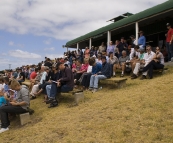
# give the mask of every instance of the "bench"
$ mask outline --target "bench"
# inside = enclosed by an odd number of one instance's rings
[[[29,112],[21,114],[19,114],[20,122],[21,126],[22,125],[29,123],[31,120]]]
[[[100,83],[107,84],[117,84],[118,88],[121,88],[126,86],[126,82],[127,78],[118,78],[114,77],[112,78],[107,79],[103,80],[100,80]]]
[[[25,86],[30,87],[31,83],[29,81],[26,81],[22,82],[22,85],[27,85]]]

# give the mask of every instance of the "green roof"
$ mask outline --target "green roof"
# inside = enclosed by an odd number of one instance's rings
[[[173,0],[168,0],[170,1],[167,1],[163,3],[148,9],[138,13],[134,15],[132,15],[128,17],[111,24],[108,25],[104,27],[98,29],[82,36],[75,39],[67,42],[66,45],[66,47],[70,47],[70,46],[82,41],[86,40],[95,36],[106,32],[107,31],[112,30],[119,27],[132,23],[136,22],[140,20],[148,17],[162,12],[173,8]]]

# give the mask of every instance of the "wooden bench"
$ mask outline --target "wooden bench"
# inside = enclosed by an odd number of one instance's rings
[[[20,122],[21,126],[22,125],[29,123],[31,120],[29,112],[21,114],[19,114]]]
[[[30,87],[31,83],[28,81],[24,81],[26,82],[22,82],[22,85],[27,85],[25,86]]]
[[[107,79],[103,80],[100,80],[100,83],[107,84],[117,84],[118,88],[121,88],[126,86],[126,82],[127,78],[118,78],[114,77],[112,78]]]

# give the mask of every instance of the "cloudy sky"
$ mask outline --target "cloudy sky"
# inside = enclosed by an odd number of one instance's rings
[[[45,56],[52,58],[58,57],[62,55],[65,50],[62,47],[67,41],[87,33],[108,24],[107,20],[120,15],[127,12],[136,13],[164,2],[166,1],[164,0],[102,0],[0,0],[0,70],[8,68],[10,63],[13,68],[26,64],[35,64],[43,60]]]

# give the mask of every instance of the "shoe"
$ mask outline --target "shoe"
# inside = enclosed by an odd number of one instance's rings
[[[92,88],[87,89],[90,91],[91,91],[94,89]]]
[[[8,126],[7,128],[2,128],[0,129],[0,133],[2,133],[9,130]]]
[[[32,115],[35,111],[32,109],[28,107],[28,109],[27,109],[30,115]]]
[[[53,103],[51,102],[55,99],[50,98],[50,99],[46,101],[46,105],[47,104]]]
[[[141,75],[143,76],[139,79],[142,80],[147,79],[145,75]]]
[[[113,75],[113,77],[116,77],[116,75]]]
[[[52,108],[58,106],[58,101],[57,100],[53,100],[52,103],[51,102],[48,108]]]
[[[124,74],[121,74],[120,77],[124,77]]]
[[[132,75],[131,79],[136,79],[137,77],[134,73],[133,76]]]
[[[36,96],[33,96],[29,99],[32,100],[36,99]]]
[[[93,93],[97,92],[99,90],[97,89],[93,89],[92,92]]]

